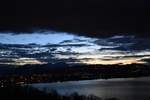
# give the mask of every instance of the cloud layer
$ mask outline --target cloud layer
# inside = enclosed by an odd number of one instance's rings
[[[64,62],[70,64],[122,64],[143,63],[149,63],[150,55],[150,45],[149,47],[150,42],[150,38],[141,38],[129,35],[118,35],[110,37],[100,38],[92,38],[74,35],[73,34],[58,32],[53,33],[49,32],[46,33],[48,34],[41,34],[37,32],[38,33],[30,34],[21,34],[15,35],[11,33],[9,34],[1,34],[2,39],[0,39],[1,44],[0,45],[0,63],[3,64],[16,64],[20,65],[27,64],[36,64],[53,63]],[[28,61],[24,61],[27,60],[28,58]]]
[[[11,2],[3,1],[1,2],[0,11],[0,31],[7,31],[26,32],[31,32],[33,28],[42,28],[50,29],[58,31],[61,31],[76,32],[77,34],[91,36],[95,37],[98,36],[100,37],[104,35],[117,35],[121,33],[125,34],[126,33],[130,35],[134,35],[132,34],[139,35],[149,35],[150,18],[149,14],[150,10],[150,1],[148,0],[114,0],[116,1],[108,0],[60,0],[33,0],[29,1],[25,0],[16,0],[14,1],[9,1]]]

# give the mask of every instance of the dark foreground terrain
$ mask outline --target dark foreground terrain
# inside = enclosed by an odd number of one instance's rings
[[[8,99],[6,98],[13,99],[27,99],[25,100],[29,99],[33,99],[46,100],[119,100],[115,98],[111,98],[103,99],[93,95],[83,96],[85,95],[80,95],[76,93],[74,93],[70,95],[66,96],[58,94],[56,91],[53,91],[50,93],[43,92],[38,90],[34,88],[28,87],[27,86],[23,87],[17,86],[12,86],[14,87],[10,87],[0,88],[0,97],[3,98]]]

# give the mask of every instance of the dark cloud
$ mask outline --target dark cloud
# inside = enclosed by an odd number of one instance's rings
[[[99,36],[104,36],[123,33],[124,34],[134,34],[142,36],[149,36],[150,19],[149,13],[150,11],[149,0],[94,0],[41,0],[29,0],[31,1],[23,0],[14,0],[16,1],[6,2],[2,2],[1,4],[0,23],[0,31],[7,31],[26,32],[24,31],[30,32],[35,28],[42,28],[59,31],[65,31],[77,33],[81,35],[94,36],[98,37]]]
[[[83,44],[51,44],[49,45],[45,45],[42,47],[78,47],[87,46],[89,45]]]
[[[60,44],[69,43],[73,43],[82,42],[86,42],[86,40],[78,39],[74,38],[76,39],[69,40],[65,40],[61,42],[60,43]]]
[[[99,39],[94,41],[94,43],[102,46],[109,46],[105,48],[101,48],[98,50],[114,50],[129,51],[135,51],[146,50],[150,50],[150,38],[141,37],[129,36],[131,35],[125,36],[126,35],[122,35],[118,36],[115,36],[107,38],[104,39],[104,38]]]

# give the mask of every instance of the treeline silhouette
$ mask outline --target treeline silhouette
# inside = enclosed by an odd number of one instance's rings
[[[53,90],[49,93],[45,92],[46,91],[41,91],[37,89],[27,86],[22,87],[20,86],[11,86],[13,87],[8,87],[0,88],[0,97],[3,98],[20,99],[20,100],[23,99],[32,99],[47,100],[119,100],[115,98],[109,98],[103,99],[99,97],[92,95],[84,96],[86,95],[80,95],[77,93],[73,93],[70,95],[61,95],[56,92],[58,91]]]

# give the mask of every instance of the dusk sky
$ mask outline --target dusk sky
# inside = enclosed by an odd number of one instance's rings
[[[149,0],[87,0],[44,0],[46,1],[38,0],[29,0],[31,1],[23,0],[17,0],[9,2],[4,1],[1,3],[0,20],[0,64],[15,64],[19,65],[30,64],[35,64],[56,63],[60,61],[72,64],[124,64],[139,63],[145,64],[149,63],[150,53],[150,29],[149,31],[150,23],[150,19],[149,13],[150,11]],[[43,31],[36,31],[41,30]],[[52,30],[54,31],[47,31]]]
[[[40,32],[36,31],[31,34],[26,33],[16,34],[12,32],[6,33],[8,34],[0,33],[0,64],[22,65],[29,64],[37,64],[56,63],[60,61],[63,62],[70,64],[102,64],[106,65],[113,64],[133,64],[131,63],[145,64],[149,63],[150,57],[150,38],[138,37],[137,37],[133,35],[116,35],[103,38],[95,38],[83,36],[81,36],[71,33],[64,32],[46,31]]]
[[[0,0],[0,96],[3,95],[7,97],[25,97],[30,98],[35,97],[39,99],[38,97],[54,99],[61,100],[74,100],[78,99],[85,100],[137,100],[150,100],[150,32],[150,0],[9,0],[11,1],[4,0]],[[35,87],[34,84],[38,87],[42,86],[43,91]],[[61,90],[64,95],[58,92]]]

